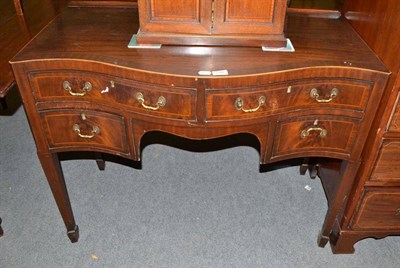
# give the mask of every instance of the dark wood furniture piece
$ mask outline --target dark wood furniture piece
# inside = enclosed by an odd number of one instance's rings
[[[382,60],[392,73],[387,87],[368,138],[367,143],[362,155],[363,161],[357,176],[350,200],[342,220],[337,222],[332,237],[334,244],[333,250],[338,253],[355,251],[353,246],[357,241],[368,237],[381,238],[391,235],[400,235],[400,45],[400,16],[400,2],[385,0],[380,1],[364,0],[346,0],[344,8],[344,15],[365,41]]]
[[[6,96],[7,94],[14,84],[14,79],[11,68],[8,62],[23,45],[29,40],[29,36],[24,19],[22,16],[17,15],[17,10],[12,1],[4,1],[0,1],[0,8],[2,15],[0,18],[0,45],[1,49],[0,58],[0,108],[5,109],[7,108]]]
[[[328,209],[318,241],[321,247],[329,241],[335,223],[342,220],[344,207],[347,203],[361,159],[361,153],[384,90],[388,75],[386,68],[358,36],[345,19],[316,18],[292,14],[288,16],[286,33],[296,48],[295,53],[273,52],[262,52],[260,48],[244,47],[215,47],[165,46],[158,50],[128,49],[129,40],[139,27],[137,9],[126,9],[69,8],[52,22],[23,49],[11,62],[37,147],[37,153],[72,242],[76,242],[79,236],[58,157],[58,152],[73,151],[90,151],[113,154],[136,161],[140,160],[141,138],[148,132],[159,131],[194,140],[209,139],[241,133],[251,134],[259,140],[260,164],[274,163],[282,160],[306,157],[323,157],[318,169],[328,198]],[[202,70],[225,70],[229,71],[227,76],[202,76],[197,73]]]
[[[9,64],[9,60],[35,35],[50,21],[51,21],[66,4],[68,0],[34,0],[28,1],[12,0],[0,0],[0,8],[1,12],[0,21],[0,45],[1,49],[0,56],[0,107],[4,109],[7,108],[6,96],[15,83],[11,67]]]
[[[255,46],[286,47],[286,39],[283,33],[287,3],[287,0],[242,0],[238,1],[230,0],[165,0],[161,1],[147,0],[138,0],[140,20],[140,29],[137,35],[137,42],[140,44],[158,44],[195,45],[215,45]]]

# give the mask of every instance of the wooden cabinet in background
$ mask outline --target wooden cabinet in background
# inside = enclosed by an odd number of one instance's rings
[[[173,0],[138,0],[140,23],[140,30],[137,36],[137,42],[143,44],[156,43],[182,45],[222,45],[245,46],[262,46],[281,47],[286,45],[286,40],[283,32],[285,19],[287,0]]]
[[[0,101],[0,109],[6,109],[7,107],[6,97],[15,84],[13,73],[9,62],[12,57],[34,36],[48,24],[60,11],[66,5],[68,0],[32,0],[28,1],[9,0],[5,1],[0,1],[0,9],[1,13],[0,20]]]
[[[400,97],[400,16],[400,2],[388,0],[375,1],[371,0],[346,0],[343,12],[345,17],[370,47],[376,53],[391,72],[390,78],[368,137],[362,156],[363,161],[360,167],[350,198],[342,220],[338,222],[331,237],[333,252],[338,253],[349,253],[354,252],[354,244],[361,239],[372,237],[379,238],[394,235],[400,235],[400,105],[399,101]]]

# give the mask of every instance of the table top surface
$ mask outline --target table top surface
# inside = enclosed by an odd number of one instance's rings
[[[344,18],[336,19],[311,17],[302,15],[288,14],[285,33],[293,44],[296,52],[263,52],[259,47],[226,47],[164,46],[160,49],[131,49],[127,47],[132,35],[139,31],[137,8],[120,9],[116,8],[68,8],[51,23],[20,52],[13,58],[12,62],[17,62],[34,60],[75,59],[98,62],[157,73],[196,77],[200,70],[228,70],[230,76],[236,76],[278,72],[291,69],[337,67],[375,70],[379,72],[387,72],[386,68],[352,28]]]

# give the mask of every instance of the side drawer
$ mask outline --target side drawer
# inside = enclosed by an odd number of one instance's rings
[[[371,190],[367,189],[364,193],[362,200],[353,222],[353,228],[358,229],[395,229],[400,230],[400,188],[385,188],[387,189]]]
[[[395,107],[393,111],[393,115],[392,115],[390,124],[388,130],[394,132],[400,132],[400,90],[398,93],[396,102]]]
[[[256,117],[269,114],[301,109],[318,109],[323,108],[330,109],[334,109],[336,114],[342,109],[346,110],[350,110],[362,113],[365,108],[369,98],[371,88],[371,84],[365,81],[345,79],[321,79],[306,79],[298,81],[289,81],[285,83],[273,84],[250,88],[220,89],[206,89],[206,95],[207,109],[206,114],[208,119],[213,120],[219,120],[235,118]]]
[[[33,72],[29,73],[30,82],[37,102],[54,101],[89,101],[111,106],[122,105],[127,109],[142,113],[172,118],[191,119],[195,119],[196,95],[196,90],[192,88],[183,88],[179,87],[154,85],[99,73],[70,71],[41,72]]]
[[[298,117],[280,120],[277,123],[274,138],[274,142],[272,150],[272,158],[280,157],[293,156],[297,154],[303,155],[307,154],[315,156],[323,156],[338,157],[347,159],[351,153],[352,148],[359,129],[359,120],[355,119],[335,116],[308,116],[306,117]]]
[[[373,171],[370,177],[371,182],[372,181],[397,182],[400,182],[400,139],[384,139],[381,146],[380,150],[375,163]]]
[[[96,148],[113,153],[129,155],[129,146],[124,119],[122,116],[107,113],[88,110],[84,110],[78,111],[74,110],[64,110],[60,111],[48,111],[40,113],[44,130],[47,138],[48,144],[50,149],[77,150],[92,150]]]

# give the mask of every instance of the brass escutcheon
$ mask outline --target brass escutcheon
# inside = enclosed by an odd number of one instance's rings
[[[399,207],[396,211],[395,215],[398,216],[400,216],[400,209]]]

